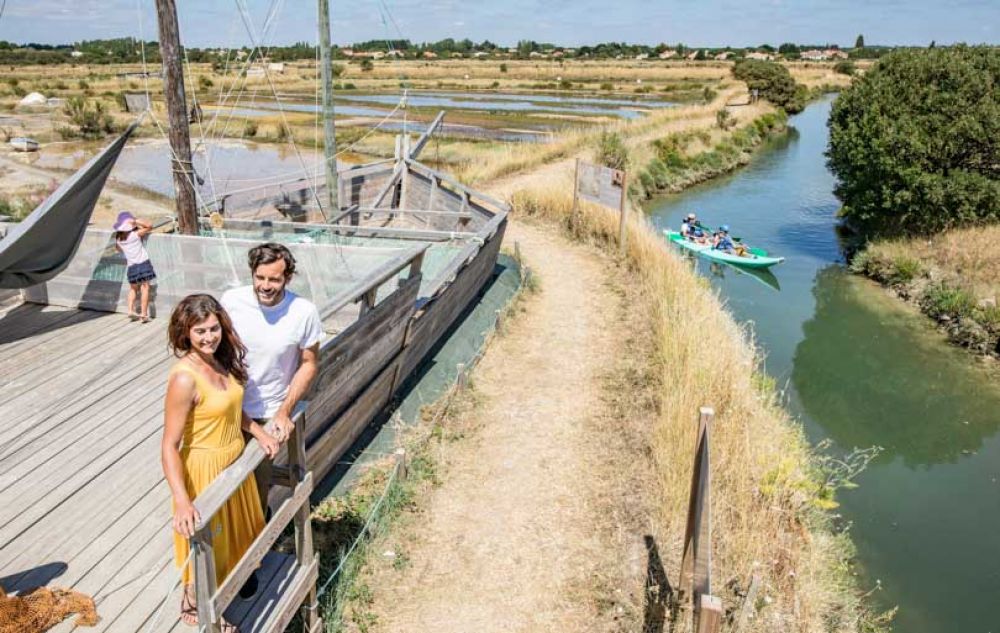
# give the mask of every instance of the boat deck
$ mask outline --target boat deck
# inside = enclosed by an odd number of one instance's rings
[[[119,314],[23,304],[0,311],[0,419],[7,421],[0,428],[0,585],[9,593],[46,585],[75,589],[94,598],[102,621],[90,631],[186,631],[191,629],[177,623],[180,589],[171,590],[179,578],[173,563],[170,496],[160,465],[162,403],[168,370],[174,360],[166,349],[166,319],[140,325]],[[261,588],[255,601],[235,600],[225,615],[251,632],[280,598],[293,558],[271,552],[263,563]],[[68,620],[53,631],[73,630]]]

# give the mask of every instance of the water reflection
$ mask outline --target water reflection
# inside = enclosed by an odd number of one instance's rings
[[[926,325],[919,315],[909,314],[877,296],[880,292],[861,281],[844,275],[840,266],[831,266],[818,273],[814,287],[815,315],[802,325],[804,336],[795,351],[791,378],[803,411],[843,448],[879,445],[886,449],[880,460],[886,462],[899,457],[910,467],[954,462],[980,449],[985,439],[993,436],[1000,425],[1000,394],[970,366],[968,357],[944,347],[940,336]]]

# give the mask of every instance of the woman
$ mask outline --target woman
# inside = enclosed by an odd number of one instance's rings
[[[245,348],[236,334],[227,313],[214,298],[208,295],[190,295],[182,300],[173,311],[168,330],[170,348],[179,360],[170,371],[165,404],[165,428],[161,449],[163,470],[172,493],[175,560],[178,568],[188,559],[189,541],[200,518],[192,502],[222,471],[239,457],[245,447],[241,430],[251,434],[270,458],[277,453],[279,445],[263,428],[242,412],[243,386],[246,382]],[[254,478],[250,476],[211,521],[217,581],[220,585],[263,528],[264,521]],[[184,589],[181,607],[181,620],[188,625],[198,625],[191,564],[183,568]],[[227,633],[235,633],[235,627],[225,622],[223,630]]]

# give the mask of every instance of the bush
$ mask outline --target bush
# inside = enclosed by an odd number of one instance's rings
[[[342,64],[334,63],[331,66],[331,71],[332,77],[337,78],[342,76],[346,70],[346,66]]]
[[[625,170],[628,164],[628,151],[620,135],[613,132],[603,132],[600,137],[598,143],[598,154],[597,159],[600,164],[614,169]]]
[[[941,283],[930,288],[924,297],[924,308],[932,317],[949,316],[968,317],[972,316],[976,308],[976,301],[973,295],[965,289]]]
[[[849,76],[853,76],[856,70],[855,64],[849,60],[841,60],[834,65],[833,70],[837,73]]]
[[[988,47],[960,47],[899,51],[887,55],[836,99],[830,117],[829,166],[839,180],[834,192],[843,203],[841,214],[851,226],[869,235],[926,233],[985,220],[1000,220],[1000,90],[1000,52]]]
[[[600,89],[606,91],[612,91],[614,88],[613,84],[609,82],[605,82],[600,84]]]
[[[506,63],[501,63],[499,67],[500,72],[503,73],[507,73],[508,71],[508,67]]]
[[[733,66],[732,73],[736,78],[745,82],[750,90],[757,89],[762,97],[789,113],[797,113],[804,109],[808,94],[806,87],[796,83],[790,74],[787,68],[780,64],[757,60],[741,60]]]
[[[82,90],[88,90],[90,87],[89,83],[85,80],[81,78],[78,82],[78,88]]]
[[[253,138],[257,136],[258,130],[258,122],[251,120],[247,120],[244,125],[243,136],[247,138]]]
[[[369,59],[365,59],[361,61],[360,67],[362,71],[367,72],[373,70],[374,66],[373,62]]]
[[[64,107],[64,112],[69,118],[72,123],[78,127],[78,134],[84,138],[93,139],[102,137],[115,131],[113,119],[105,110],[103,103],[99,102],[91,102],[81,97],[69,97]],[[60,134],[65,135],[66,131],[61,129]]]
[[[735,122],[730,112],[726,108],[722,108],[716,112],[716,123],[719,128],[723,130],[727,130],[735,124]]]
[[[198,88],[201,90],[208,90],[214,86],[214,82],[208,77],[204,75],[199,75],[198,80]]]
[[[717,96],[717,92],[710,87],[705,85],[702,96],[705,103],[709,103],[713,101]]]
[[[564,79],[565,80],[561,80],[559,84],[559,88],[563,90],[570,90],[574,87],[573,86],[572,82]]]

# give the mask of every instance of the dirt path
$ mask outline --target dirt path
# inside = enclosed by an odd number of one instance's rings
[[[601,409],[601,378],[614,355],[613,324],[616,297],[605,289],[607,270],[599,255],[544,228],[514,223],[508,231],[508,243],[519,242],[528,264],[541,278],[542,290],[528,297],[520,314],[505,335],[495,341],[473,377],[479,397],[473,438],[449,446],[442,485],[434,489],[421,512],[398,536],[398,545],[409,561],[403,570],[380,569],[374,587],[378,630],[398,632],[593,631],[594,607],[587,593],[593,586],[594,566],[615,553],[603,551],[587,477],[601,448],[589,422]]]

